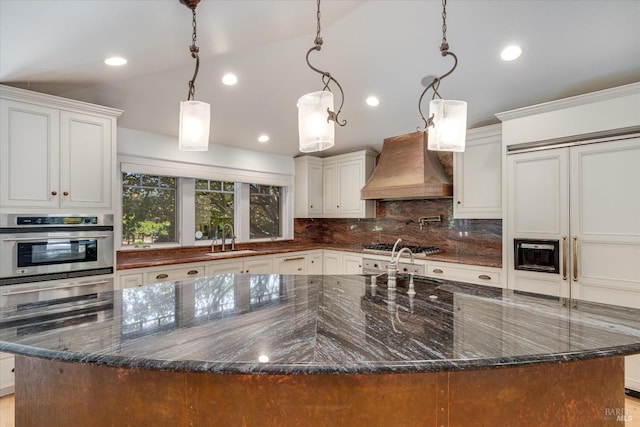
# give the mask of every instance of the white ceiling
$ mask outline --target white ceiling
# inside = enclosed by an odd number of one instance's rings
[[[187,84],[195,67],[188,48],[191,42],[191,11],[176,0],[0,0],[0,83],[123,109],[118,126],[173,136],[177,135],[179,102],[187,97]],[[467,100],[469,128],[498,122],[494,113],[634,82],[640,80],[640,0],[618,0],[448,0],[447,35],[451,51],[458,55],[459,67],[441,83],[440,94],[445,98]],[[312,0],[202,0],[196,11],[201,62],[194,99],[211,103],[212,119],[211,143],[295,156],[297,152],[297,100],[303,93],[322,89],[320,76],[306,66],[305,52],[313,46],[316,30],[316,2]],[[324,153],[328,155],[366,147],[380,148],[384,138],[414,131],[422,123],[416,108],[424,76],[444,73],[452,66],[452,59],[440,57],[441,25],[441,1],[370,0],[364,1],[326,0],[321,3],[323,50],[311,54],[312,65],[331,72],[345,90],[346,100],[340,117],[349,121],[346,127],[336,129],[336,147]],[[523,56],[510,64],[499,59],[500,50],[510,42],[522,45]],[[118,69],[105,66],[102,62],[105,57],[116,54],[128,58],[128,64]],[[230,70],[237,74],[240,82],[232,88],[220,84],[221,76]],[[382,102],[375,110],[363,102],[370,93],[378,96]],[[261,133],[268,133],[272,139],[263,145],[256,140]]]

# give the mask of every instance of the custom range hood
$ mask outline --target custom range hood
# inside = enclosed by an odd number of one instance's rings
[[[378,163],[373,173],[361,191],[361,198],[365,200],[378,199],[416,199],[452,197],[453,188],[451,179],[445,172],[435,152],[427,150],[426,132],[417,132],[385,139]]]

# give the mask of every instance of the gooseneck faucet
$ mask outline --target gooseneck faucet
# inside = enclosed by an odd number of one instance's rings
[[[412,252],[409,248],[405,247],[399,250],[397,254],[395,254],[395,245],[393,250],[392,255],[390,262],[387,266],[388,284],[388,288],[396,288],[396,276],[399,264],[399,260],[403,253],[409,253],[411,261],[411,263],[414,263],[414,257]],[[400,242],[400,239],[397,240],[396,245]]]
[[[222,252],[226,251],[225,245],[226,245],[225,229],[228,227],[231,233],[231,251],[235,251],[235,242],[236,236],[232,225],[228,223],[224,223],[222,227],[221,248]]]

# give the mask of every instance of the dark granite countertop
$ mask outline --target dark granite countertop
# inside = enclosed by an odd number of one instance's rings
[[[307,276],[230,274],[146,286],[105,293],[82,310],[82,302],[67,301],[57,306],[11,307],[0,310],[0,351],[64,361],[140,369],[221,373],[279,374],[421,372],[495,368],[507,366],[559,362],[640,353],[640,310],[578,301],[565,307],[555,298],[465,284],[420,278],[416,282],[417,296],[409,297],[404,283],[394,291],[380,285],[372,289],[368,276]]]
[[[252,249],[252,253],[230,251],[214,258],[209,255],[210,247],[206,246],[158,249],[134,249],[117,251],[117,270],[122,270],[197,262],[209,262],[217,260],[266,255],[283,254],[294,252],[317,250],[322,249],[351,252],[360,254],[364,256],[370,256],[374,254],[363,252],[363,245],[331,245],[312,243],[302,244],[291,241],[285,241],[269,244],[238,244],[237,249]],[[502,264],[502,257],[443,252],[427,256],[419,259],[425,260],[473,265],[500,268]]]

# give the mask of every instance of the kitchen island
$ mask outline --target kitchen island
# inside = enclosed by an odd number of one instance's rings
[[[213,425],[236,426],[329,425],[546,426],[620,426],[619,414],[624,411],[624,355],[640,353],[640,310],[577,301],[563,302],[553,298],[454,282],[416,278],[416,296],[408,295],[405,280],[394,291],[381,282],[374,288],[368,276],[305,276],[228,274],[102,293],[90,301],[62,301],[58,304],[7,308],[0,312],[0,350],[16,354],[16,424],[22,426],[55,425]]]

